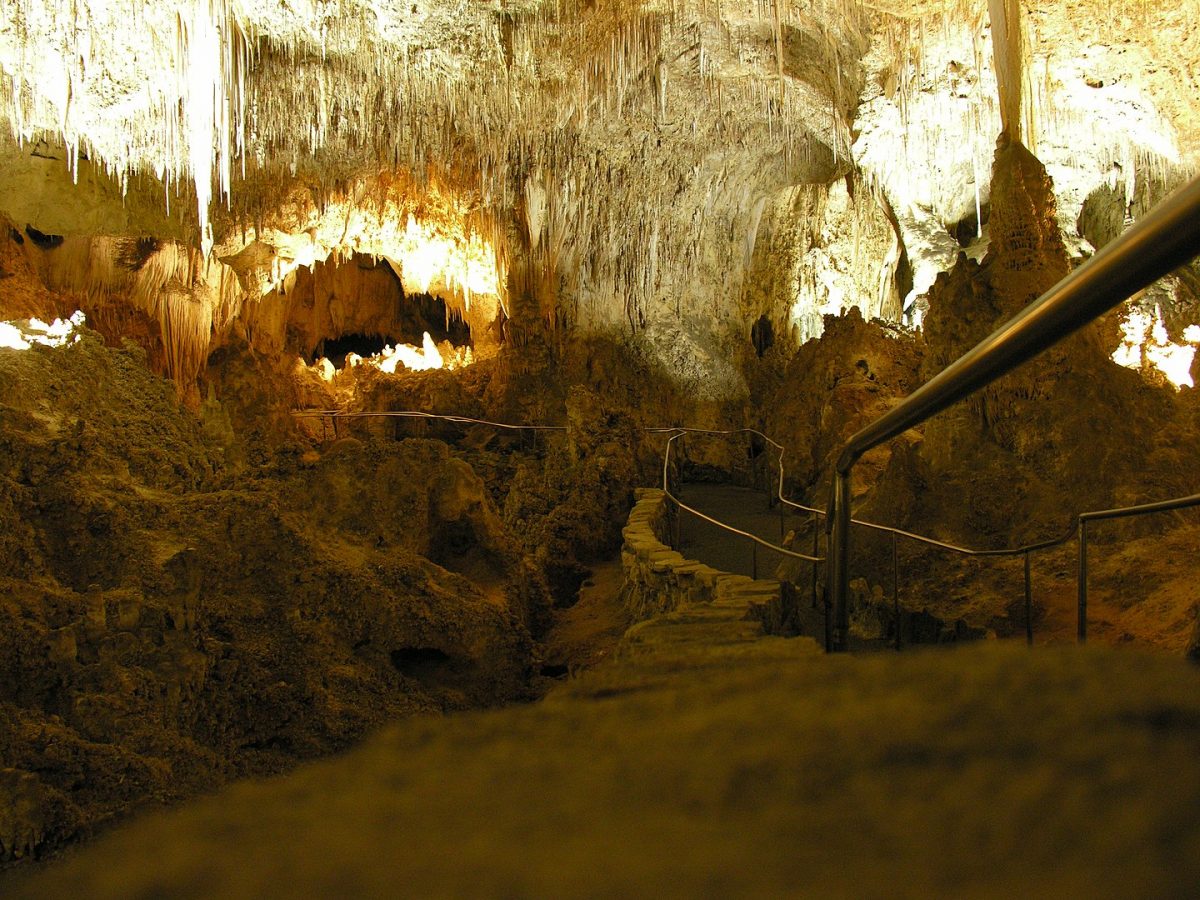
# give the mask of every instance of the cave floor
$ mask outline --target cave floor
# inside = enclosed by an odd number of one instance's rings
[[[683,609],[632,628],[611,660],[563,684],[540,703],[496,711],[421,718],[390,726],[351,752],[267,781],[242,782],[184,808],[135,821],[11,886],[16,897],[547,896],[999,895],[1192,896],[1200,882],[1200,672],[1178,658],[1096,646],[1027,649],[1016,642],[984,642],[948,649],[826,657],[811,640],[765,637],[740,607],[715,605]]]
[[[723,530],[689,513],[684,513],[680,528],[682,542],[681,553],[690,558],[697,558],[719,570],[756,578],[773,578],[777,567],[784,560],[783,556]],[[753,534],[778,545],[782,539],[779,507],[769,508],[766,493],[732,485],[698,483],[684,485],[679,491],[680,498],[685,504],[741,530]]]
[[[623,573],[619,557],[591,565],[591,574],[581,586],[577,602],[569,608],[556,611],[553,624],[543,640],[544,669],[563,675],[575,673],[597,665],[612,653],[619,644],[624,633],[632,623],[629,612],[621,602],[621,589],[623,585]]]

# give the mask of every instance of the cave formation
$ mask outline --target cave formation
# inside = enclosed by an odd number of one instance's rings
[[[824,509],[843,444],[1047,291],[1195,176],[1200,162],[1200,0],[811,2],[241,3],[3,0],[0,56],[0,518],[0,893],[27,896],[790,894],[1184,894],[1199,878],[1200,597],[1193,578],[1200,528],[1187,510],[1104,523],[1091,530],[1089,644],[1076,647],[1076,543],[1031,555],[1026,604],[1020,558],[966,558],[864,528],[854,536],[849,605],[850,662],[824,654],[826,570],[778,551],[825,553],[824,527],[769,495]],[[1084,512],[1194,494],[1199,427],[1200,265],[1194,259],[1002,379],[865,456],[855,469],[854,516],[946,542],[993,551],[1051,540]],[[663,481],[710,516],[759,536],[759,545],[672,506]]]

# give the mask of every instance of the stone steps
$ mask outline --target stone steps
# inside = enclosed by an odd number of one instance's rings
[[[764,610],[781,603],[781,585],[776,579],[759,579],[723,572],[671,549],[664,541],[671,528],[671,505],[662,489],[639,489],[636,502],[623,529],[622,565],[625,575],[624,599],[628,608],[641,622],[628,631],[623,646],[624,653],[642,653],[649,644],[657,647],[691,645],[696,649],[759,641],[766,637],[762,623]]]

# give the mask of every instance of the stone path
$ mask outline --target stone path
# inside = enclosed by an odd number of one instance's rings
[[[694,516],[684,513],[679,531],[683,542],[681,552],[722,570],[757,578],[772,578],[783,556],[730,533]],[[778,508],[768,508],[766,493],[729,485],[700,483],[684,485],[679,497],[684,503],[731,526],[756,535],[774,544],[780,544],[782,538]],[[757,574],[755,574],[755,557],[757,557]]]
[[[769,507],[766,493],[729,485],[696,483],[683,486],[681,498],[688,506],[739,529],[756,535],[776,545],[782,544],[782,533],[794,528],[802,535],[795,550],[812,554],[808,517],[788,511],[781,524],[780,507]],[[774,579],[784,556],[724,530],[685,512],[680,523],[681,553],[725,571],[765,579]],[[814,604],[811,577],[812,565],[803,561],[789,562],[798,593],[795,624],[802,633],[824,642],[824,611],[819,597]],[[855,639],[855,649],[878,649],[879,642],[865,642]],[[824,553],[824,539],[817,555]]]
[[[1036,649],[992,642],[900,654],[825,657],[811,640],[766,637],[746,614],[749,602],[732,596],[712,604],[687,605],[630,629],[612,660],[570,681],[537,705],[397,723],[348,753],[270,781],[241,783],[180,810],[132,822],[29,880],[0,882],[0,894],[18,898],[296,897],[961,896],[1189,896],[1200,886],[1200,671],[1179,659],[1097,647]]]

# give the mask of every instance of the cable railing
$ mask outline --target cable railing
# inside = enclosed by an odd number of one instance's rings
[[[1200,178],[1196,178],[1159,204],[1151,212],[997,330],[883,416],[853,435],[842,449],[835,469],[828,520],[827,584],[836,616],[834,649],[846,650],[849,626],[848,590],[851,514],[851,476],[855,463],[868,451],[892,439],[999,378],[1099,317],[1139,290],[1200,254]],[[1081,571],[1078,639],[1086,640],[1086,573]],[[1096,519],[1138,514],[1133,507],[1090,515]],[[1081,566],[1086,566],[1086,540],[1081,539]],[[1089,518],[1076,521],[1082,537]]]
[[[664,451],[662,473],[662,485],[664,493],[678,508],[725,531],[750,540],[756,549],[761,546],[781,555],[814,563],[824,562],[824,558],[799,552],[772,543],[758,536],[722,522],[686,504],[672,492],[670,482],[670,468],[673,446],[675,441],[687,434],[723,435],[744,434],[755,434],[782,452],[784,448],[779,444],[761,432],[751,428],[721,430],[676,427],[644,429],[649,433],[663,433],[670,434]],[[757,556],[754,556],[754,575],[757,579]],[[782,466],[780,468],[782,480]]]
[[[461,424],[477,424],[512,430],[547,431],[567,431],[567,426],[502,423],[476,418],[447,414],[438,414],[419,411],[364,411],[356,412],[337,410],[304,409],[291,411],[293,416],[299,418],[314,418],[319,417],[336,420],[358,418],[410,418],[440,420]]]
[[[895,527],[853,517],[851,524],[891,536],[892,586],[891,599],[895,624],[894,645],[897,650],[901,649],[900,606],[899,602],[900,580],[899,551],[898,542],[901,538],[968,557],[1024,557],[1024,627],[1027,643],[1033,643],[1031,554],[1063,545],[1076,535],[1079,525],[1073,524],[1062,536],[1009,548],[987,549],[969,548]],[[825,510],[790,500],[785,496],[786,474],[783,461],[786,447],[761,431],[750,428],[720,430],[676,427],[645,429],[653,433],[673,433],[676,437],[691,433],[714,435],[753,434],[776,451],[776,478],[773,498],[780,506],[780,533],[782,539],[786,531],[784,507],[808,513],[812,518],[813,554],[794,554],[800,558],[815,562],[826,560],[820,555],[818,519],[828,516]],[[748,536],[743,532],[684,505],[668,490],[668,496],[682,508],[702,519],[738,535]],[[811,582],[812,606],[817,607],[818,589],[818,573],[814,564]],[[673,436],[664,451],[664,487],[667,483]],[[828,614],[829,602],[826,596],[826,648],[832,645],[831,618]],[[757,539],[758,544],[782,553],[784,549]]]
[[[896,650],[901,648],[901,638],[899,618],[899,539],[904,539],[971,558],[1024,557],[1024,627],[1027,643],[1032,645],[1034,636],[1033,629],[1031,557],[1033,553],[1064,545],[1076,535],[1079,526],[1075,523],[1061,536],[1008,548],[986,549],[965,547],[905,530],[852,517],[849,524],[891,535],[892,582],[892,602],[896,628],[894,639]],[[784,500],[786,504],[811,513],[816,517],[825,518],[828,514],[822,510]]]
[[[673,426],[644,428],[645,433],[669,435],[663,452],[662,483],[665,496],[680,509],[726,532],[750,541],[754,551],[752,572],[757,579],[758,560],[757,550],[760,546],[783,556],[813,563],[811,589],[813,606],[817,607],[819,562],[832,563],[832,554],[820,556],[818,519],[827,519],[827,533],[834,525],[827,511],[790,500],[785,495],[784,445],[755,428],[707,429]],[[671,489],[670,474],[674,442],[688,434],[719,436],[754,435],[775,451],[777,476],[771,500],[779,503],[781,541],[786,531],[785,507],[808,513],[812,518],[813,545],[811,554],[792,550],[735,527],[684,503]],[[892,600],[895,622],[895,647],[900,650],[899,585],[900,580],[898,542],[901,538],[968,557],[1024,557],[1024,622],[1027,642],[1033,644],[1031,554],[1061,546],[1079,536],[1078,571],[1077,635],[1079,642],[1086,640],[1088,585],[1088,523],[1178,510],[1200,506],[1200,494],[1149,503],[1080,513],[1062,536],[1009,548],[990,549],[970,548],[898,528],[850,517],[847,524],[891,535],[892,577]],[[313,409],[292,411],[296,418],[350,419],[363,418],[402,418],[436,420],[528,432],[567,431],[566,426],[504,423],[472,417],[407,410],[399,411],[358,412]],[[845,633],[835,634],[830,608],[838,603],[827,588],[825,599],[825,640],[827,649],[844,649]],[[837,615],[846,615],[844,597]]]
[[[784,474],[782,466],[783,446],[766,435],[754,429],[711,430],[671,426],[644,428],[645,433],[670,434],[664,451],[662,484],[665,495],[680,509],[727,532],[751,541],[754,549],[752,575],[757,579],[758,559],[756,549],[760,546],[784,556],[812,562],[814,566],[814,593],[816,581],[816,564],[825,561],[820,556],[805,554],[774,544],[758,536],[718,520],[682,502],[671,489],[669,474],[672,449],[675,440],[685,434],[709,434],[716,435],[755,434],[779,453],[779,495],[781,499]],[[337,435],[336,421],[344,419],[383,418],[408,418],[446,421],[458,424],[475,424],[520,431],[566,431],[566,426],[503,423],[471,417],[408,410],[400,411],[356,412],[323,409],[293,410],[292,415],[298,418],[321,418],[324,433],[326,421],[332,420]]]
[[[332,409],[306,409],[291,411],[294,418],[320,418],[323,438],[327,437],[327,422],[331,422],[335,436],[339,436],[338,421],[348,419],[394,418],[403,419],[436,420],[465,425],[480,425],[532,434],[547,431],[566,431],[566,426],[519,424],[502,423],[483,419],[449,414],[438,414],[412,410],[394,411],[365,411],[355,412]]]

